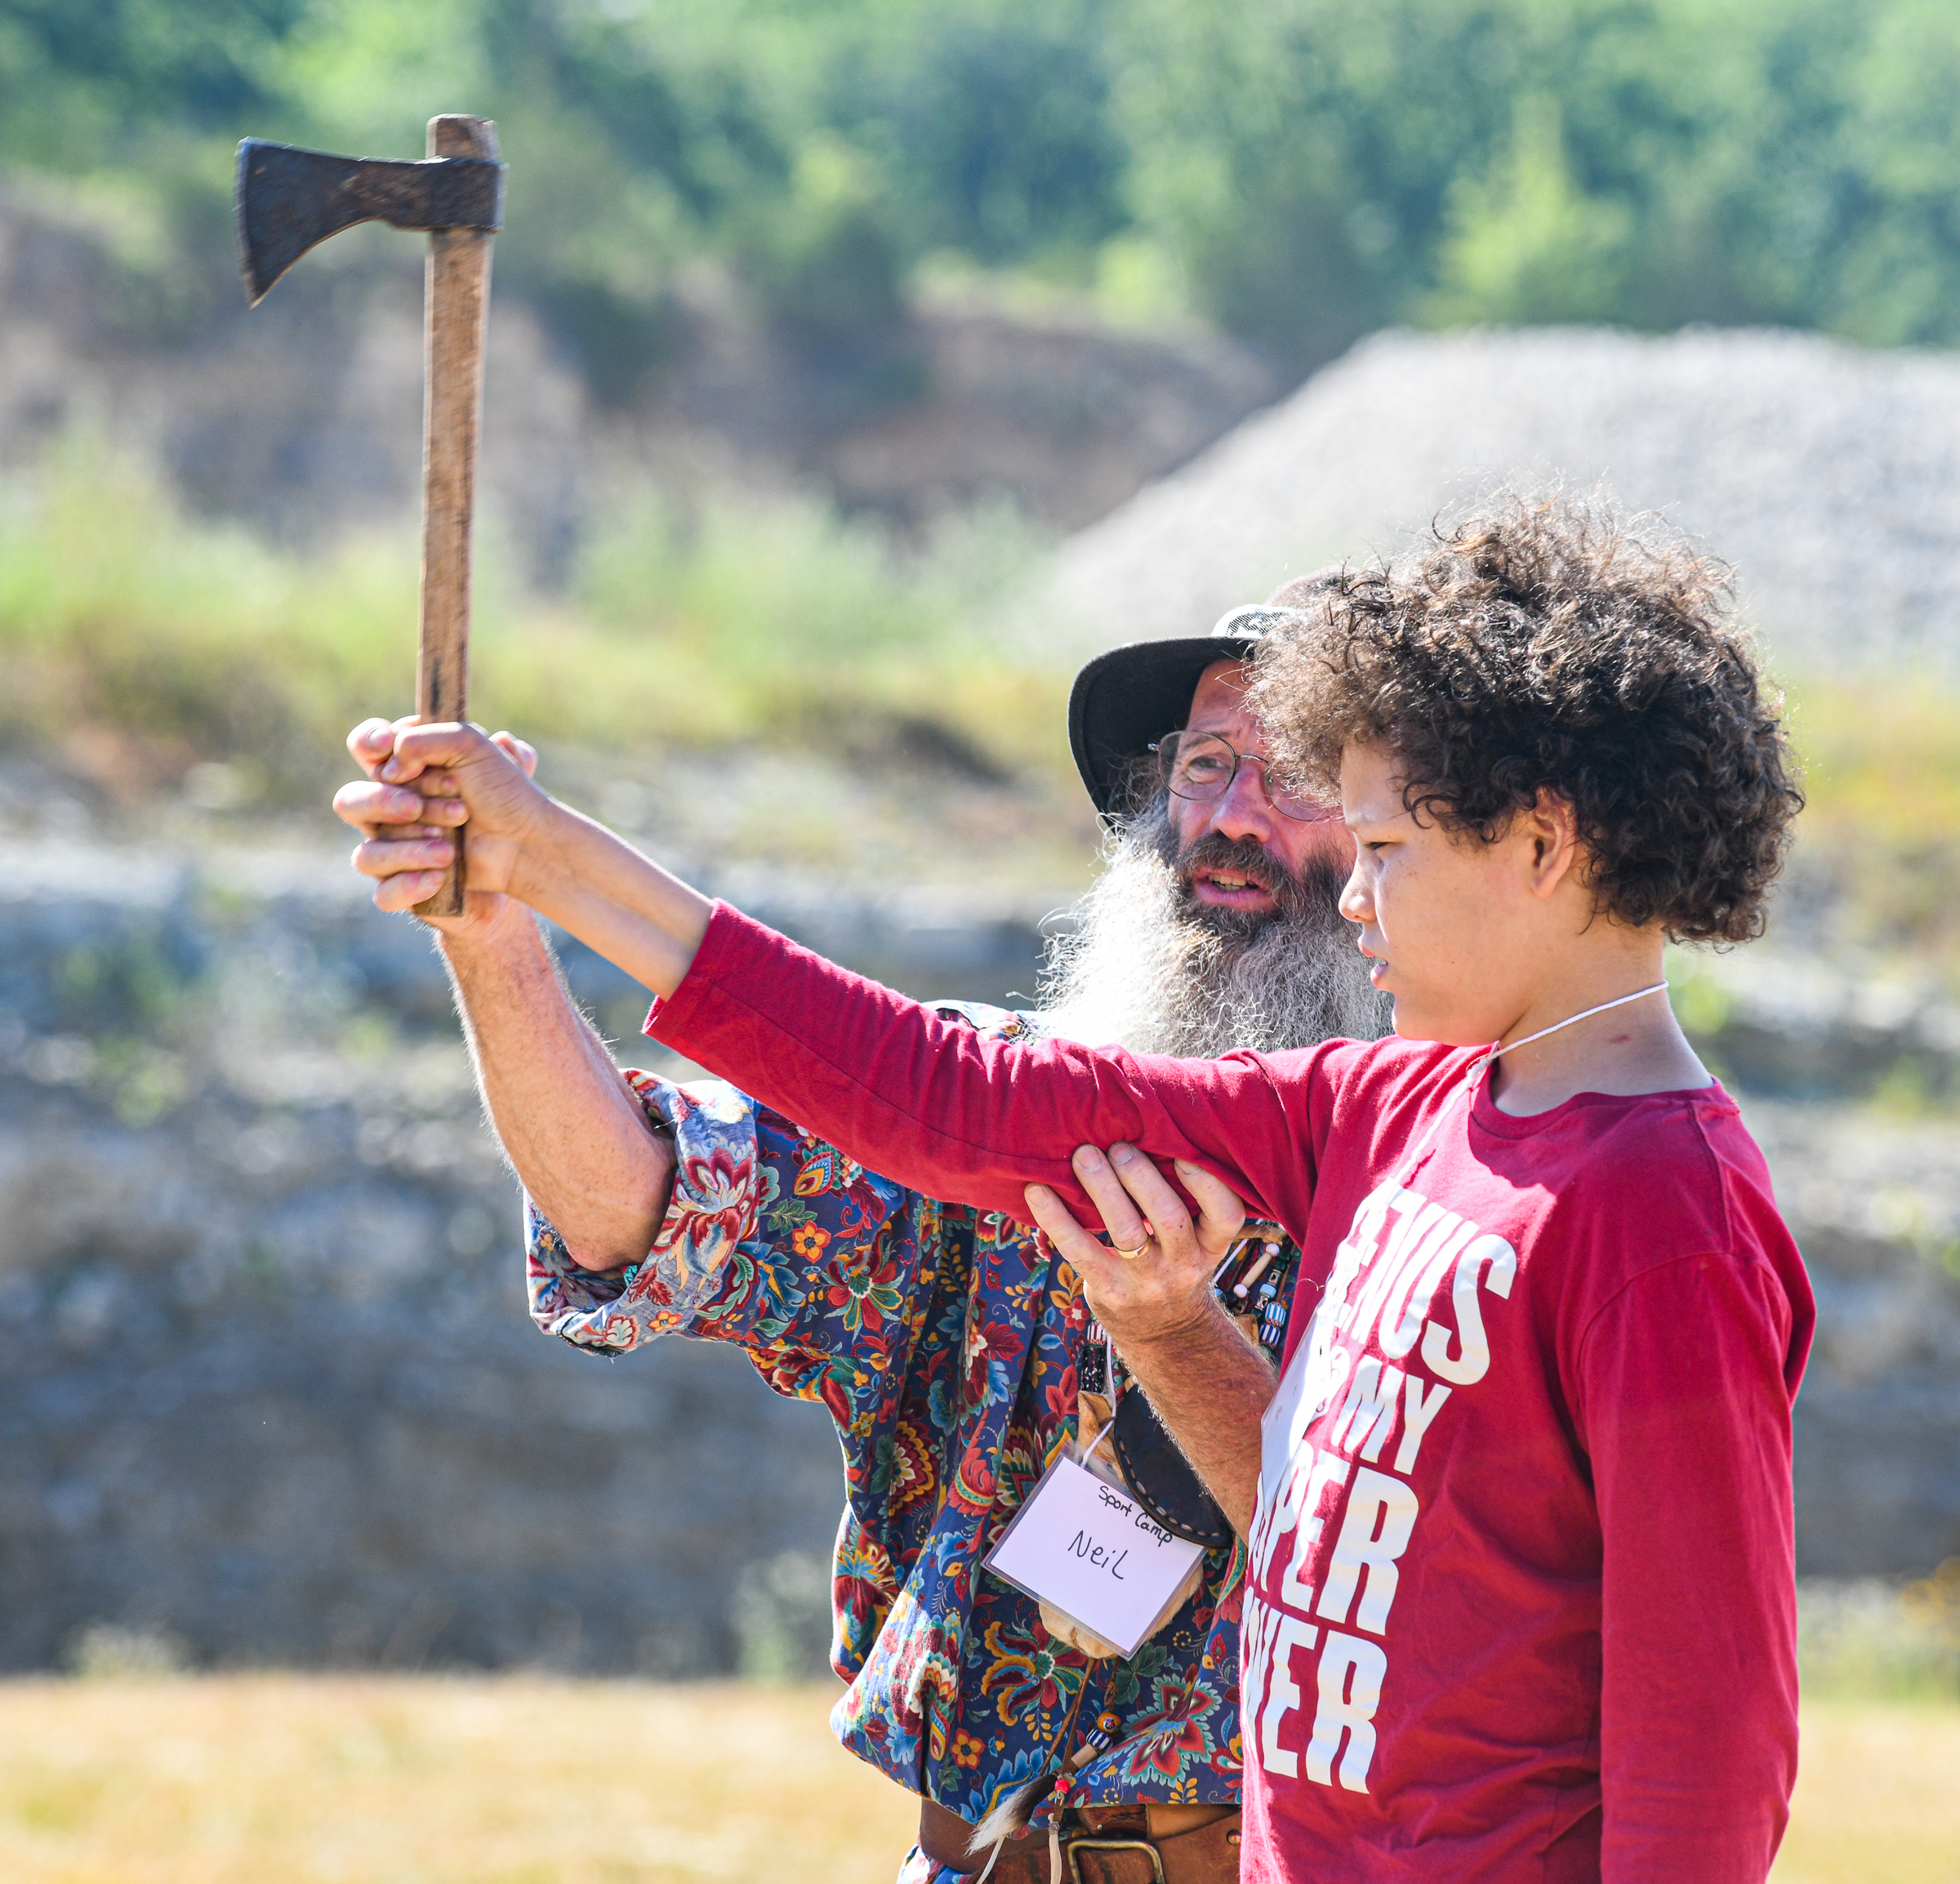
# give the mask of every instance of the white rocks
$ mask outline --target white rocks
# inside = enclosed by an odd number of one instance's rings
[[[1840,669],[1931,660],[1960,670],[1960,358],[1930,353],[1866,351],[1812,336],[1774,331],[1690,332],[1664,338],[1573,328],[1376,336],[1185,466],[1065,544],[1024,608],[1023,626],[1067,656],[1135,639],[1205,628],[1225,608],[1328,561],[1400,550],[1425,523],[1501,483],[1604,488],[1626,507],[1660,511],[1735,565],[1744,604],[1785,665]]]

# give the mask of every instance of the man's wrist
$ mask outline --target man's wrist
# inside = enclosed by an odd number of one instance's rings
[[[439,928],[434,931],[439,951],[453,968],[464,972],[480,965],[505,969],[534,957],[545,960],[547,951],[535,912],[520,900],[507,894],[501,898],[493,915],[459,926]]]
[[[1141,1314],[1120,1312],[1113,1316],[1104,1314],[1092,1300],[1089,1304],[1113,1342],[1128,1358],[1159,1350],[1169,1356],[1188,1355],[1195,1343],[1223,1335],[1237,1338],[1241,1334],[1209,1286],[1184,1303],[1163,1305]]]

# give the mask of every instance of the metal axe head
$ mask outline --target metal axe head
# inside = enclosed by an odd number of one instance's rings
[[[256,305],[294,262],[318,243],[359,222],[378,220],[399,229],[423,231],[460,228],[496,230],[501,225],[505,170],[497,156],[494,131],[485,119],[437,119],[433,128],[470,126],[475,156],[438,156],[422,162],[343,157],[251,138],[239,144],[237,160],[235,207],[243,274],[249,304]]]

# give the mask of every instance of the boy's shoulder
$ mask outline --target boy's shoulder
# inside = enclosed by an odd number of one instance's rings
[[[1715,1083],[1706,1088],[1634,1096],[1579,1094],[1534,1131],[1505,1132],[1505,1125],[1530,1128],[1534,1120],[1509,1120],[1481,1106],[1477,1121],[1486,1143],[1511,1135],[1503,1161],[1511,1182],[1530,1184],[1545,1200],[1542,1226],[1573,1258],[1574,1281],[1607,1298],[1633,1277],[1695,1257],[1766,1263],[1788,1295],[1808,1295],[1801,1257],[1776,1204],[1767,1163],[1729,1093]]]
[[[1651,1205],[1668,1199],[1699,1209],[1720,1209],[1736,1182],[1770,1191],[1766,1163],[1732,1098],[1715,1081],[1708,1086],[1634,1095],[1581,1093],[1541,1120],[1503,1116],[1484,1097],[1477,1108],[1477,1125],[1485,1134],[1502,1138],[1511,1127],[1520,1143],[1541,1145],[1548,1169],[1555,1168],[1595,1201],[1616,1196]]]

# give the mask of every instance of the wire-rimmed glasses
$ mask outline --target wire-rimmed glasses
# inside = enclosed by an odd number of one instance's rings
[[[1228,791],[1241,764],[1258,768],[1268,801],[1278,814],[1298,822],[1321,821],[1337,815],[1334,808],[1277,782],[1268,760],[1239,752],[1221,734],[1187,731],[1172,733],[1148,747],[1156,755],[1164,786],[1174,795],[1200,802],[1217,800]]]

